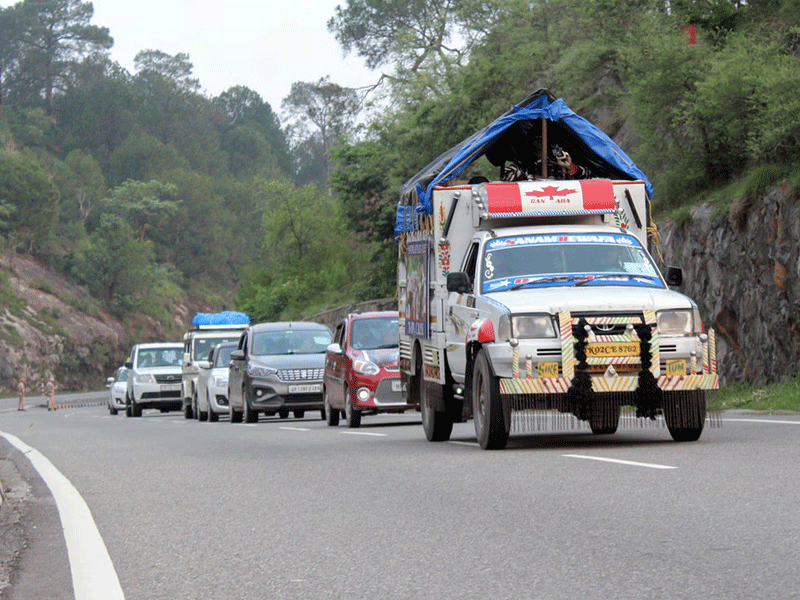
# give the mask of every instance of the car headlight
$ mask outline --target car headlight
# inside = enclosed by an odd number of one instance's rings
[[[277,369],[272,368],[260,365],[248,364],[247,369],[247,373],[252,377],[266,377],[277,373]]]
[[[378,366],[370,361],[363,359],[356,359],[353,363],[353,368],[356,372],[361,374],[370,376],[379,374],[380,370]]]
[[[668,336],[692,336],[694,329],[693,309],[677,309],[675,310],[666,310],[657,312],[657,326],[660,334]]]
[[[155,383],[155,377],[151,374],[134,374],[134,383]]]
[[[514,315],[505,314],[500,317],[498,324],[498,339],[503,340],[508,340],[513,338],[520,339],[545,338],[556,338],[557,336],[553,318],[548,314]]]

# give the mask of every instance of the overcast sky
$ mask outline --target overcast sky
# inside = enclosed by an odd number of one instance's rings
[[[298,81],[314,82],[327,75],[337,84],[349,87],[365,86],[377,80],[379,73],[367,71],[362,60],[352,54],[346,58],[332,34],[327,31],[327,21],[333,16],[336,5],[347,5],[345,0],[93,0],[94,12],[93,25],[108,27],[114,40],[111,57],[133,73],[133,58],[140,50],[153,49],[169,54],[188,53],[194,68],[194,72],[206,94],[212,97],[235,85],[244,85],[256,91],[280,114],[280,103],[288,94],[292,83]],[[19,3],[12,0],[0,0],[3,7]]]

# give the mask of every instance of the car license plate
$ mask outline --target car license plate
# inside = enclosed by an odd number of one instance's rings
[[[178,384],[170,384],[166,385],[161,385],[159,389],[163,392],[171,392],[180,391],[182,385]]]
[[[622,342],[618,343],[591,343],[586,345],[586,353],[587,357],[621,357],[638,356],[640,352],[640,345],[636,342]]]
[[[314,393],[318,393],[322,391],[322,384],[306,384],[304,385],[290,385],[288,390],[290,394]]]
[[[400,392],[404,391],[404,387],[402,381],[399,379],[391,381],[391,388],[392,392]]]

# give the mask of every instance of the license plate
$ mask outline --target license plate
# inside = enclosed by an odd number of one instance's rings
[[[314,393],[318,393],[322,391],[322,384],[306,384],[302,385],[290,385],[288,390],[290,394]]]
[[[601,343],[587,344],[586,349],[587,357],[619,357],[638,356],[640,352],[640,347],[639,343],[633,342],[621,342],[619,343]]]
[[[401,380],[397,379],[399,380],[393,380],[391,383],[391,388],[392,392],[400,392],[404,391],[404,387]]]
[[[559,374],[558,363],[554,362],[550,363],[537,363],[537,376],[540,378],[558,378]]]
[[[160,388],[161,392],[171,392],[180,391],[182,385],[178,384],[169,384],[167,385],[161,385]]]

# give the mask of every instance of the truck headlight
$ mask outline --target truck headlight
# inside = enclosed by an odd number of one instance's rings
[[[675,310],[666,310],[657,312],[657,324],[658,330],[661,335],[672,336],[689,336],[693,334],[694,330],[693,321],[693,311],[690,309],[677,309]]]
[[[498,324],[498,339],[503,340],[508,340],[513,338],[520,339],[545,338],[553,338],[557,337],[553,319],[551,315],[547,314],[515,315],[504,314],[500,318]]]
[[[358,373],[370,376],[376,375],[380,373],[380,368],[375,364],[370,361],[363,359],[357,359],[353,361],[353,369]]]

